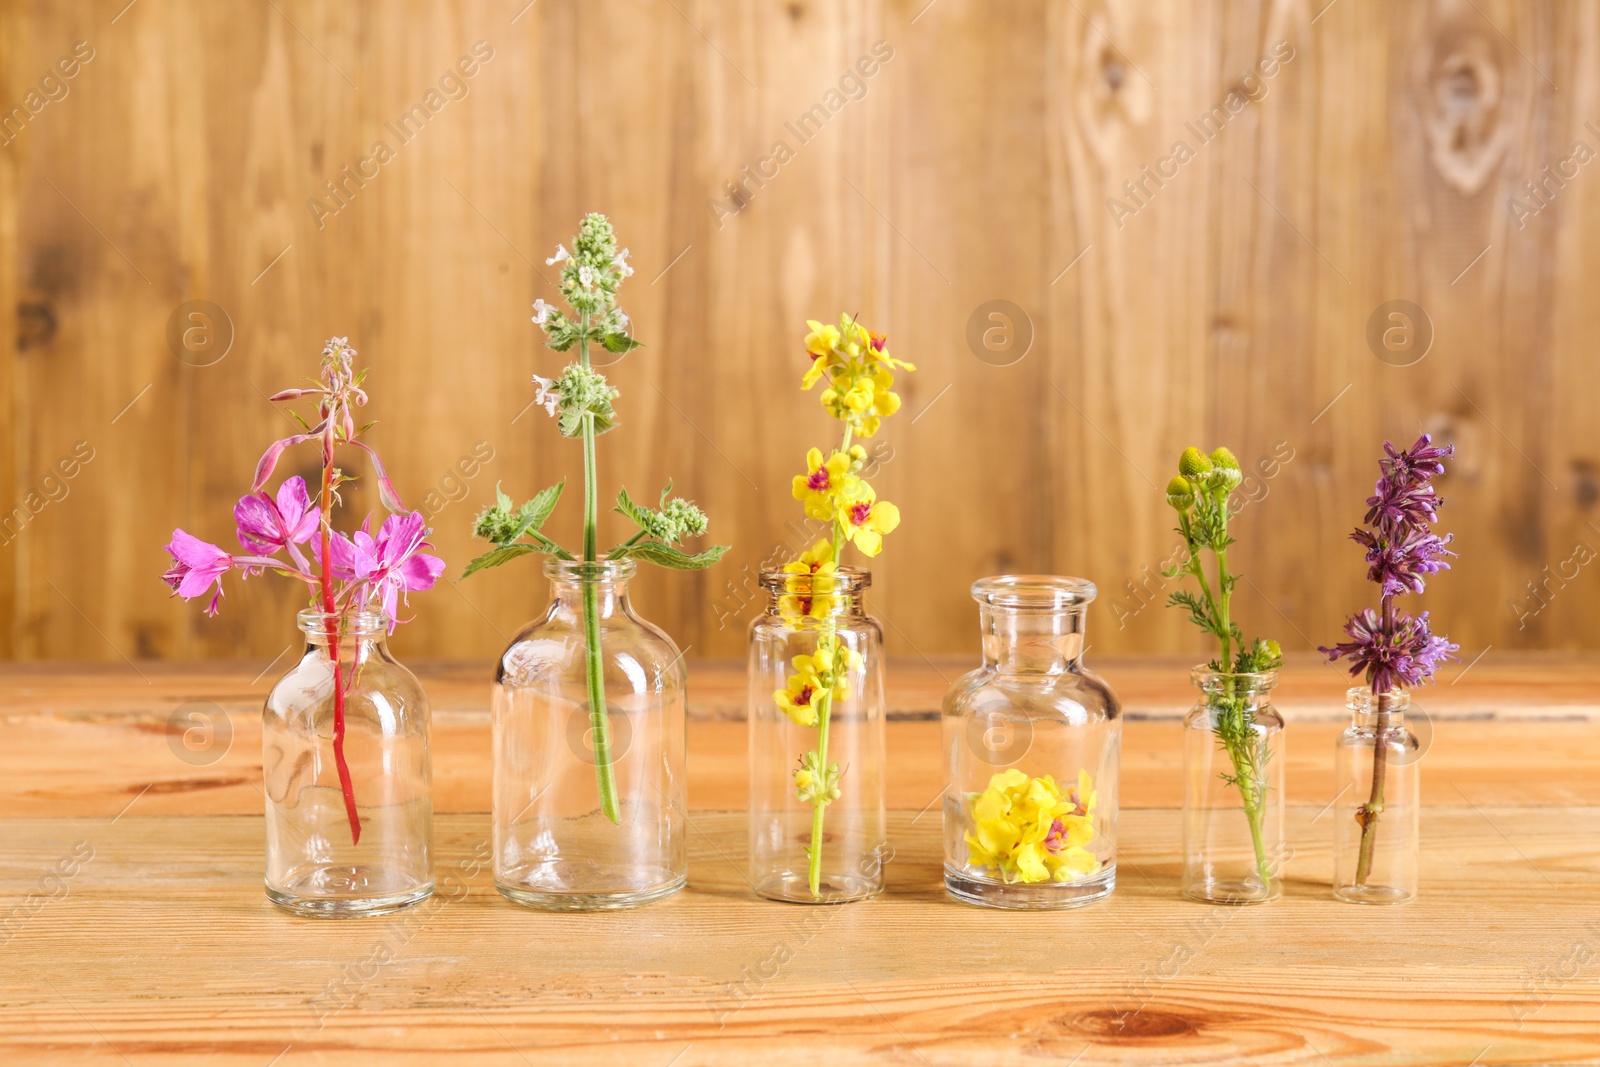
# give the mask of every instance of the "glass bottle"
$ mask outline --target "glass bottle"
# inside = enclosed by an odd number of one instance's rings
[[[432,805],[428,700],[416,677],[392,658],[386,645],[387,619],[373,612],[332,615],[309,609],[298,612],[297,623],[306,636],[305,655],[270,691],[263,712],[264,789],[266,806],[266,893],[274,903],[299,914],[326,916],[384,913],[417,903],[431,895],[435,887],[431,858]],[[342,691],[343,754],[360,828],[357,841],[350,825],[335,744],[337,711],[336,686]]]
[[[551,582],[551,602],[545,615],[516,634],[500,659],[492,695],[494,876],[497,889],[512,902],[549,910],[596,910],[638,906],[673,894],[686,883],[686,671],[680,651],[666,634],[634,613],[626,588],[637,567],[632,560],[585,562],[550,558],[543,567]],[[594,603],[604,691],[603,719],[590,715],[584,600]],[[615,822],[608,816],[602,799],[608,767],[615,799]]]
[[[1339,736],[1336,749],[1334,879],[1334,895],[1345,902],[1365,904],[1395,904],[1413,901],[1418,890],[1421,744],[1404,719],[1411,698],[1405,690],[1394,689],[1379,698],[1366,687],[1349,688],[1346,701],[1354,722]],[[1375,790],[1374,779],[1375,753],[1383,752]],[[1380,810],[1375,822],[1366,816],[1369,803]]]
[[[1097,588],[1087,580],[1056,576],[1010,575],[979,580],[971,588],[979,607],[984,665],[955,681],[944,699],[942,722],[948,784],[944,799],[945,884],[950,893],[964,902],[1003,908],[1044,909],[1078,906],[1108,896],[1115,886],[1121,708],[1109,685],[1083,666],[1085,616]]]
[[[1191,676],[1202,695],[1184,723],[1184,863],[1181,890],[1192,899],[1219,904],[1263,903],[1281,895],[1280,865],[1284,856],[1283,719],[1271,705],[1270,693],[1277,683],[1277,671],[1254,674],[1228,674],[1197,667]]]
[[[861,597],[871,581],[868,570],[846,567],[830,575],[791,574],[778,570],[763,571],[759,580],[770,596],[766,611],[752,623],[748,640],[749,838],[749,878],[757,894],[773,900],[806,903],[839,903],[869,898],[882,890],[885,845],[884,706],[881,627],[865,613]],[[829,701],[818,700],[802,681],[807,667],[830,641],[842,650],[843,685]],[[803,798],[797,775],[808,753],[819,753],[821,766],[838,765],[838,796],[820,808]],[[778,693],[816,713],[817,725],[802,725],[779,705]],[[813,866],[811,845],[820,836],[820,852]]]

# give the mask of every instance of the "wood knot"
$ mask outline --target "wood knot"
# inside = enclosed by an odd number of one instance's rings
[[[1422,94],[1425,112],[1424,123],[1433,162],[1443,178],[1464,194],[1473,194],[1482,188],[1505,154],[1511,130],[1504,120],[1504,80],[1500,62],[1489,40],[1474,33],[1440,47],[1428,76],[1428,91]]]
[[[46,347],[55,336],[57,329],[57,319],[49,304],[40,302],[24,302],[17,304],[17,349],[23,353],[31,348]]]
[[[1141,1008],[1133,1010],[1110,1009],[1079,1013],[1063,1021],[1068,1029],[1075,1033],[1102,1042],[1161,1040],[1198,1034],[1198,1028],[1189,1018],[1174,1013]]]

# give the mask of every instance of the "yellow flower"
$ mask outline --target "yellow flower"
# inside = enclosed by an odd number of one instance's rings
[[[839,330],[832,326],[825,326],[815,320],[807,320],[811,331],[806,338],[806,349],[811,358],[811,364],[802,378],[802,388],[808,390],[825,374],[841,363],[837,349],[840,339]]]
[[[885,335],[873,332],[870,336],[870,350],[872,354],[872,358],[883,363],[892,368],[899,368],[911,371],[916,371],[915,365],[908,362],[896,359],[887,351]]]
[[[806,320],[810,331],[805,339],[806,351],[815,357],[829,356],[840,341],[840,331],[832,326],[825,326],[817,320]]]
[[[785,564],[782,570],[793,577],[785,579],[786,594],[779,598],[779,613],[791,618],[806,616],[822,620],[832,614],[837,598],[832,595],[835,587],[832,577],[836,571],[832,543],[825,539],[818,541],[795,561]]]
[[[870,557],[875,556],[882,550],[883,536],[891,532],[900,524],[899,509],[892,503],[876,500],[874,491],[867,483],[859,480],[847,490],[838,510],[845,538],[852,541],[861,552]]]
[[[796,656],[790,661],[796,672],[788,678],[786,689],[774,691],[774,701],[796,724],[806,728],[818,724],[818,705],[825,700],[836,702],[848,698],[850,671],[860,668],[861,656],[839,643],[836,635],[829,633],[819,639],[816,651],[811,654]]]
[[[808,517],[825,521],[834,519],[838,497],[850,480],[851,457],[847,453],[835,452],[825,460],[819,448],[811,448],[807,454],[808,474],[793,476],[792,492],[795,499],[803,502]]]
[[[1065,795],[1051,776],[1032,778],[1014,767],[993,776],[984,792],[970,796],[971,830],[964,836],[969,849],[969,864],[994,871],[1007,883],[1062,882],[1077,880],[1100,871],[1101,862],[1087,846],[1095,836],[1094,817],[1096,795],[1088,772],[1080,770],[1076,789]]]
[[[774,700],[795,724],[805,727],[815,726],[818,721],[816,702],[826,691],[815,671],[811,656],[797,656],[792,660],[797,672],[788,679],[786,689],[774,691]]]

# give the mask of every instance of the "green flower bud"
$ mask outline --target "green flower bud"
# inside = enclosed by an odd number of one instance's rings
[[[1186,509],[1193,503],[1194,495],[1194,487],[1183,476],[1174,476],[1169,483],[1166,490],[1166,500],[1171,507],[1181,511]]]
[[[1225,447],[1219,447],[1211,453],[1209,458],[1213,467],[1238,471],[1242,469],[1237,459],[1232,451]]]
[[[1211,475],[1215,485],[1225,495],[1229,494],[1242,483],[1243,477],[1241,470],[1232,468],[1216,467]]]
[[[1185,449],[1179,460],[1179,471],[1186,478],[1192,479],[1211,470],[1212,464],[1209,458],[1197,448],[1192,446]]]

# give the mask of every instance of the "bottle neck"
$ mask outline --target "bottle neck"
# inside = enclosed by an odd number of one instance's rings
[[[629,610],[627,580],[614,578],[582,579],[554,578],[551,582],[551,597],[557,611],[583,613],[586,590],[592,593],[597,617],[604,619]]]
[[[300,612],[297,617],[297,625],[306,637],[306,654],[332,659],[335,646],[342,661],[357,661],[383,648],[388,633],[387,620],[380,614],[369,612],[357,612],[345,614],[330,614],[308,609]]]
[[[1086,605],[1060,610],[1043,610],[980,604],[980,625],[985,668],[1007,673],[1058,674],[1080,669],[1083,654]]]
[[[1198,666],[1191,673],[1192,680],[1202,695],[1202,703],[1209,707],[1227,706],[1247,712],[1258,711],[1270,705],[1270,693],[1277,683],[1277,671],[1254,673],[1224,673]]]
[[[1374,694],[1370,689],[1358,687],[1347,691],[1347,705],[1352,714],[1354,726],[1360,729],[1371,730],[1378,727],[1380,716],[1384,716],[1388,729],[1402,727],[1405,722],[1405,712],[1409,707],[1410,695],[1406,690],[1394,689],[1380,696]]]
[[[862,568],[808,569],[806,564],[795,563],[782,570],[766,570],[761,573],[761,584],[769,593],[767,614],[795,622],[821,622],[832,619],[861,617],[864,613],[864,594],[871,582],[871,574]]]

